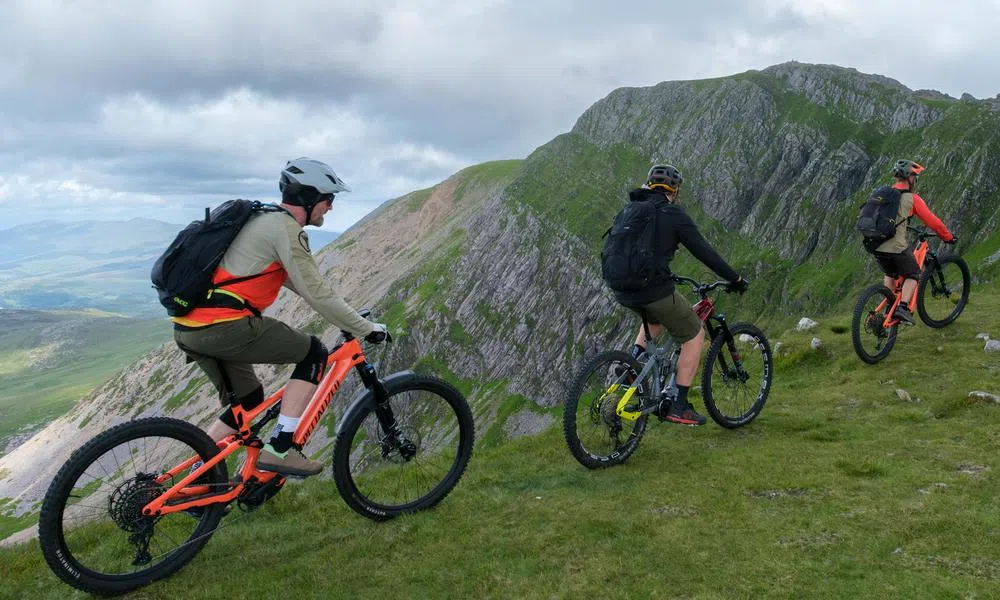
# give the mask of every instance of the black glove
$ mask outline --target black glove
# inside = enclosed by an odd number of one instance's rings
[[[741,276],[737,281],[730,282],[727,286],[727,291],[742,294],[747,291],[749,285],[748,281]]]
[[[958,236],[953,234],[952,239],[944,242],[944,243],[949,245],[953,245],[957,244],[958,240]]]
[[[392,340],[391,336],[388,332],[386,324],[376,323],[376,328],[371,332],[365,336],[365,340],[370,343],[377,344],[387,340],[390,341]]]

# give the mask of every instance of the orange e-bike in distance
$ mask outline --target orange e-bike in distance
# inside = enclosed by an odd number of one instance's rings
[[[55,476],[43,501],[39,522],[40,545],[49,567],[66,583],[85,591],[104,595],[122,593],[166,577],[183,567],[207,542],[232,503],[249,513],[282,488],[286,477],[257,469],[257,461],[264,443],[258,435],[263,426],[278,416],[284,387],[250,411],[231,405],[239,430],[216,444],[198,426],[168,417],[143,418],[120,424],[94,437],[75,452]],[[353,335],[343,331],[343,340],[329,354],[326,372],[304,413],[292,439],[300,447],[305,446],[350,370],[356,370],[365,388],[350,405],[338,425],[333,450],[333,478],[344,501],[361,515],[379,521],[436,505],[457,485],[471,457],[475,429],[470,408],[461,393],[442,379],[405,370],[381,379]]]
[[[931,328],[942,328],[953,322],[965,308],[969,298],[971,279],[969,267],[961,257],[952,254],[940,255],[929,247],[927,240],[937,236],[925,229],[907,226],[908,230],[917,234],[917,243],[913,251],[921,273],[913,297],[906,299],[911,308],[915,299],[917,312],[924,323]],[[865,363],[874,364],[885,358],[892,349],[896,341],[900,321],[894,315],[896,309],[903,300],[902,295],[903,277],[897,277],[892,290],[880,284],[872,285],[863,291],[857,302],[852,319],[852,343],[857,354]]]

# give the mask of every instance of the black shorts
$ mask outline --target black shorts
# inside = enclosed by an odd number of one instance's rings
[[[909,279],[918,279],[920,274],[920,269],[911,248],[901,253],[884,253],[878,252],[874,253],[874,257],[885,274],[890,277],[897,277],[902,276]]]

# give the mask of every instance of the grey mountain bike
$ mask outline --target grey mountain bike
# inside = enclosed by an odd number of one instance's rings
[[[657,411],[662,403],[672,401],[677,395],[675,376],[681,346],[668,337],[661,345],[649,340],[644,363],[622,351],[607,351],[591,358],[578,373],[564,405],[563,423],[564,435],[571,453],[584,466],[594,469],[609,467],[621,463],[635,452],[645,431],[649,415]],[[709,334],[710,344],[703,364],[701,394],[706,408],[714,421],[724,428],[737,428],[752,422],[764,407],[772,383],[773,363],[771,347],[764,333],[749,322],[729,325],[724,315],[716,312],[710,292],[728,285],[726,281],[703,284],[693,279],[675,276],[674,281],[690,285],[701,299],[692,307]]]

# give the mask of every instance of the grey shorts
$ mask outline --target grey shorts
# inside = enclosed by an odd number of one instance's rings
[[[293,329],[281,321],[268,317],[249,317],[239,320],[221,323],[198,329],[174,329],[174,339],[178,346],[202,368],[220,393],[220,402],[225,406],[228,402],[223,395],[224,386],[220,368],[224,368],[237,398],[242,398],[262,386],[253,369],[255,363],[278,364],[293,364],[302,361],[310,349],[311,335]]]
[[[662,324],[672,338],[679,343],[683,343],[696,337],[701,329],[702,325],[687,299],[675,290],[672,295],[640,307],[628,307],[641,317],[643,313],[650,324]]]

